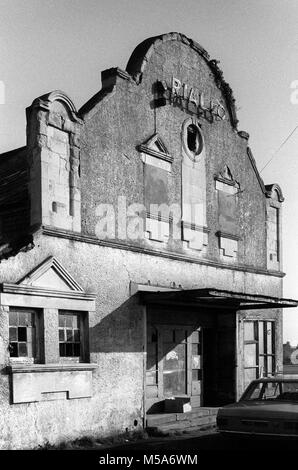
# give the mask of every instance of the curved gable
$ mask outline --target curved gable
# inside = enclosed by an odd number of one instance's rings
[[[209,55],[205,49],[200,44],[180,33],[173,32],[149,38],[145,40],[136,47],[131,56],[127,64],[126,70],[137,84],[141,83],[146,67],[153,53],[157,51],[160,45],[170,42],[174,43],[175,42],[181,43],[193,50],[197,54],[204,59],[214,77],[215,82],[218,88],[221,90],[226,102],[233,127],[237,128],[238,121],[236,113],[235,100],[232,90],[227,82],[224,80],[223,73],[218,66],[219,61],[213,59],[211,60]]]

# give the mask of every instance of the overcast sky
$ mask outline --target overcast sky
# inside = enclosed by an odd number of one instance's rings
[[[5,84],[5,103],[0,105],[0,153],[25,144],[25,108],[30,105],[34,98],[54,89],[61,89],[69,95],[78,108],[101,88],[100,71],[115,66],[124,68],[134,47],[145,38],[172,31],[180,32],[200,43],[209,53],[211,57],[219,60],[226,80],[233,89],[238,109],[239,129],[250,133],[250,144],[260,171],[275,153],[274,158],[261,174],[266,184],[279,183],[286,199],[283,210],[283,236],[284,270],[287,274],[284,281],[284,296],[298,299],[298,281],[297,277],[298,249],[297,237],[298,227],[298,128],[277,154],[277,149],[298,124],[298,104],[291,103],[291,83],[298,79],[298,0],[0,0],[0,103],[2,103],[1,82]],[[290,340],[294,345],[298,344],[298,309],[284,311],[284,340]]]

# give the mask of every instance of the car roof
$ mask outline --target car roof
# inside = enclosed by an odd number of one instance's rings
[[[274,382],[281,382],[285,381],[289,382],[290,381],[297,382],[298,380],[298,375],[294,375],[293,374],[289,375],[281,375],[269,377],[265,377],[253,380],[251,383],[255,383]]]

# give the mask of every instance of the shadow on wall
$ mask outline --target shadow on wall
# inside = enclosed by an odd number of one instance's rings
[[[139,303],[138,295],[134,295],[113,311],[105,316],[94,326],[90,328],[90,353],[109,352],[143,352],[145,347],[144,342],[144,310],[143,305]]]

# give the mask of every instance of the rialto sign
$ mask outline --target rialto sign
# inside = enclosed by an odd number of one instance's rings
[[[203,114],[206,118],[210,117],[215,118],[220,120],[224,120],[226,115],[226,111],[223,105],[216,99],[212,98],[206,99],[204,93],[193,87],[191,87],[187,84],[172,76],[171,84],[169,85],[165,80],[157,82],[157,88],[158,94],[157,105],[162,106],[168,103],[178,106],[192,113],[199,115]]]

